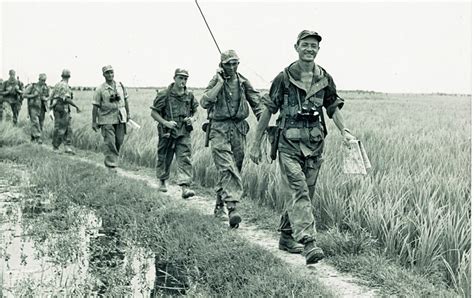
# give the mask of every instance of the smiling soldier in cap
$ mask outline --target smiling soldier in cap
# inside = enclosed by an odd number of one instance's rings
[[[240,174],[243,164],[246,135],[249,129],[249,125],[245,119],[249,116],[249,104],[258,120],[261,110],[259,92],[255,90],[247,79],[238,72],[239,58],[233,49],[222,53],[220,67],[208,85],[200,101],[202,107],[208,110],[208,114],[210,129],[209,138],[214,162],[218,172],[218,179],[216,187],[216,205],[214,211],[215,216],[222,219],[226,217],[224,206],[225,202],[228,212],[229,224],[231,228],[237,228],[242,220],[237,210],[237,204],[242,195],[242,182]]]
[[[65,148],[65,153],[74,154],[73,150],[71,149],[72,141],[72,120],[70,107],[71,105],[76,108],[77,113],[81,112],[79,108],[73,101],[73,93],[68,83],[72,73],[67,69],[63,69],[61,76],[62,80],[54,86],[53,90],[50,97],[50,114],[54,115],[54,125],[52,146],[54,150],[59,150],[59,146],[64,142]]]
[[[126,132],[126,124],[130,119],[130,115],[127,92],[123,84],[114,80],[114,71],[111,65],[107,65],[102,68],[102,73],[106,81],[96,88],[93,99],[92,120],[92,127],[95,132],[100,129],[104,140],[104,153],[105,157],[104,162],[105,166],[109,168],[115,168],[118,164],[119,151],[123,143]]]
[[[345,142],[355,139],[344,124],[344,119],[340,110],[344,104],[344,100],[337,95],[336,87],[332,78],[325,70],[314,62],[322,37],[314,31],[303,30],[298,36],[294,47],[299,57],[298,61],[291,64],[276,76],[271,86],[269,95],[265,96],[264,104],[266,108],[262,114],[251,149],[250,157],[257,164],[261,161],[260,143],[272,115],[280,111],[279,117],[277,121],[278,129],[273,130],[274,145],[278,148],[279,165],[285,186],[291,196],[285,198],[285,209],[282,215],[280,227],[281,235],[278,248],[295,253],[302,252],[306,259],[306,264],[313,264],[324,258],[324,252],[316,244],[316,234],[312,202],[316,182],[323,158],[322,157],[326,127],[322,108],[324,107],[329,118],[332,118]]]
[[[47,75],[43,73],[39,75],[38,83],[33,83],[27,86],[24,93],[24,97],[27,99],[28,109],[28,113],[30,118],[31,126],[31,140],[40,144],[42,143],[41,135],[42,133],[45,116],[47,109],[47,101],[50,92],[49,88],[46,83]]]
[[[174,155],[176,156],[178,180],[178,184],[182,189],[182,198],[188,198],[194,196],[195,192],[190,188],[192,176],[191,152],[191,139],[190,134],[193,129],[192,123],[196,112],[199,105],[192,92],[187,90],[186,85],[189,75],[188,71],[184,69],[179,68],[175,70],[174,81],[168,88],[158,93],[151,107],[151,117],[158,122],[158,134],[159,138],[158,142],[156,172],[157,177],[160,181],[160,191],[167,192],[166,182],[169,178],[170,174],[170,168]]]

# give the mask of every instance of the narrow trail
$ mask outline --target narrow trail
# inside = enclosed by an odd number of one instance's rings
[[[229,231],[234,233],[243,239],[266,250],[289,265],[296,274],[307,276],[312,276],[333,292],[337,297],[375,297],[379,295],[377,289],[373,289],[359,284],[360,280],[348,274],[339,272],[336,268],[325,262],[324,260],[314,265],[306,266],[304,256],[287,253],[278,249],[278,233],[260,229],[254,225],[246,223],[244,218],[238,229]],[[184,205],[194,209],[203,214],[211,214],[215,203],[213,198],[198,195],[186,200],[182,199],[180,187],[176,185],[168,185],[168,192],[162,194],[180,202]],[[145,182],[149,187],[157,189],[159,186],[156,178],[145,175],[140,175],[117,167],[116,173],[121,176],[128,178]],[[98,167],[104,168],[104,165],[82,157],[67,155],[72,159],[92,164]],[[222,224],[228,225],[227,221]]]

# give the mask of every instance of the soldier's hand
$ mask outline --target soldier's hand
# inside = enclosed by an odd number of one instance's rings
[[[48,112],[49,117],[53,122],[55,118],[54,116],[54,113],[51,109],[49,113]]]
[[[192,125],[192,121],[193,122],[196,120],[192,117],[186,117],[185,119],[184,117],[185,124],[188,125]]]
[[[224,83],[224,77],[223,79],[224,70],[222,68],[218,68],[216,71],[216,75],[215,76],[217,80],[218,83]]]
[[[96,133],[98,131],[100,127],[99,126],[96,122],[93,122],[92,124],[92,128]]]
[[[349,145],[350,142],[358,139],[353,135],[352,135],[348,129],[344,129],[343,133],[342,134],[342,135],[344,139],[345,140],[343,140],[346,145]]]
[[[256,143],[253,143],[252,147],[251,147],[249,155],[251,160],[256,164],[258,165],[261,160],[261,155],[260,144]]]
[[[81,111],[79,107],[76,107],[76,112],[78,113],[82,112]]]
[[[174,121],[166,121],[164,124],[166,127],[172,129],[176,127],[177,125],[178,124]]]

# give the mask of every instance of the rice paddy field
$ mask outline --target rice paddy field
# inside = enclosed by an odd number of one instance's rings
[[[319,230],[336,228],[359,237],[371,237],[384,254],[406,267],[428,274],[438,274],[459,294],[470,295],[471,209],[471,96],[435,94],[392,94],[361,92],[340,92],[346,102],[343,111],[347,126],[364,144],[373,167],[366,176],[348,175],[342,173],[342,139],[332,121],[328,121],[329,134],[326,139],[324,161],[317,184],[314,200],[314,212]],[[129,130],[121,155],[130,163],[154,168],[158,138],[156,124],[151,117],[149,108],[156,94],[156,90],[129,88],[131,117],[142,126],[140,130]],[[242,174],[247,199],[281,211],[286,194],[281,188],[278,165],[267,158],[267,162],[256,165],[246,158]],[[102,137],[91,129],[91,106],[93,91],[75,91],[75,100],[82,109],[82,114],[72,111],[75,147],[95,151],[101,151]],[[207,115],[201,108],[192,132],[194,182],[202,186],[213,187],[217,176],[209,148],[204,148],[204,133],[200,128]],[[247,137],[248,150],[255,134],[256,120],[252,114],[248,119],[251,129]],[[46,121],[46,133],[50,134],[52,130],[52,121]],[[26,110],[23,106],[20,118],[26,121]],[[194,93],[199,100],[203,91],[197,88]],[[262,150],[270,153],[267,144],[262,143]]]

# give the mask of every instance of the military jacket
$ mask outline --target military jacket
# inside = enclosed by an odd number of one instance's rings
[[[192,92],[186,90],[183,94],[179,95],[173,90],[174,82],[168,88],[159,92],[153,102],[153,104],[150,108],[158,112],[164,120],[177,122],[177,127],[169,132],[174,136],[186,135],[190,131],[186,131],[185,124],[183,120],[187,117],[193,116],[196,112],[199,105]],[[160,126],[159,130],[162,131],[164,128]]]
[[[22,85],[18,80],[9,78],[9,79],[3,82],[2,91],[7,93],[3,95],[4,100],[9,101],[7,102],[13,103],[17,102],[21,100]]]
[[[113,87],[105,82],[96,88],[92,104],[98,107],[98,116],[97,123],[100,125],[111,124],[126,123],[127,119],[127,113],[125,107],[125,100],[128,100],[128,95],[126,90],[122,83],[114,81]]]
[[[322,109],[324,107],[329,118],[332,118],[336,108],[342,109],[344,103],[343,99],[337,96],[336,87],[332,77],[322,68],[316,64],[313,73],[313,81],[308,91],[301,81],[301,69],[296,61],[277,75],[271,86],[269,96],[263,101],[269,111],[274,114],[280,112],[277,124],[282,126],[282,134],[279,140],[278,150],[280,151],[292,154],[296,152],[302,152],[306,156],[321,156],[323,148],[323,140],[325,136],[325,128],[321,122],[323,118]],[[299,119],[297,115],[301,108],[305,104],[315,107],[320,115],[318,121],[314,123],[308,123],[307,120]],[[287,96],[288,103],[285,103],[285,92]]]
[[[29,98],[28,99],[28,105],[34,107],[41,108],[42,106],[43,108],[46,103],[49,96],[50,91],[48,86],[45,84],[32,83],[26,87],[24,94],[27,95],[31,95],[36,94],[36,96]]]
[[[202,107],[209,110],[209,118],[217,121],[232,120],[238,121],[246,119],[249,115],[249,104],[255,114],[258,118],[262,111],[260,103],[260,96],[258,91],[254,89],[250,82],[245,77],[238,73],[239,89],[237,91],[241,96],[236,98],[228,93],[231,92],[230,88],[225,82],[223,87],[217,95],[217,99],[209,98],[207,94],[217,83],[217,78],[215,77],[210,81],[200,101]]]

